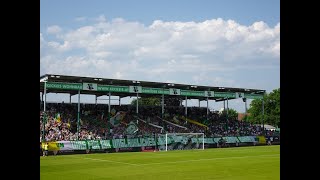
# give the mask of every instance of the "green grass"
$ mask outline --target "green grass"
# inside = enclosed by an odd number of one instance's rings
[[[162,152],[140,152],[118,153],[91,154],[71,155],[60,155],[56,156],[40,157],[40,180],[67,180],[71,179],[80,180],[105,180],[109,179],[134,180],[134,179],[145,180],[187,179],[191,180],[206,179],[241,180],[260,180],[264,179],[269,180],[280,179],[280,145],[276,146],[266,146],[227,148],[217,148],[202,150],[185,150]]]

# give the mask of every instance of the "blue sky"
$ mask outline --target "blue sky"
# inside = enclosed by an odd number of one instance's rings
[[[58,24],[62,26],[74,27],[74,19],[77,17],[89,17],[93,18],[103,14],[109,19],[121,17],[129,21],[138,21],[146,25],[151,24],[154,20],[159,19],[166,21],[195,21],[197,22],[214,18],[232,19],[241,24],[249,25],[257,21],[264,21],[270,26],[275,26],[280,20],[280,0],[91,0],[93,1],[85,0],[41,0],[40,6],[41,20],[41,28],[44,28],[53,24]]]
[[[205,85],[250,88],[265,89],[269,92],[274,89],[280,87],[280,0],[274,0],[160,0],[71,0],[40,0],[40,75],[47,73],[86,76],[93,76],[109,78],[131,79]],[[238,99],[229,103],[230,107],[244,113],[244,103]],[[209,102],[212,109],[218,109],[222,108],[222,103]],[[62,99],[66,101],[67,97],[49,95],[48,99]],[[83,100],[92,101],[93,97],[84,97]],[[196,101],[187,104],[198,105]],[[74,102],[78,98],[74,97]],[[201,105],[205,105],[205,101]]]

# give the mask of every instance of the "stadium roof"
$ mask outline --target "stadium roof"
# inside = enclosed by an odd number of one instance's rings
[[[224,92],[242,92],[248,94],[256,94],[263,95],[265,92],[265,90],[257,89],[238,88],[211,86],[207,86],[188,84],[170,83],[133,80],[113,79],[107,78],[91,77],[73,76],[53,74],[46,74],[41,76],[40,77],[40,92],[43,92],[44,88],[44,78],[48,82],[72,83],[96,83],[100,85],[106,85],[129,86],[133,86],[138,85],[143,87],[158,88],[175,88],[183,90],[205,91]],[[73,90],[51,89],[46,91],[49,93],[60,93],[77,94],[78,91]],[[81,91],[81,94],[90,94],[99,96],[106,95],[106,92],[92,91]],[[111,94],[122,97],[131,96],[135,96],[135,94],[129,95],[131,94],[118,92]],[[218,101],[224,99],[222,98],[213,97],[208,99],[214,99]],[[149,94],[138,94],[143,97],[146,96],[156,96]],[[206,98],[197,97],[194,99],[204,99]],[[183,97],[185,96],[180,96]]]

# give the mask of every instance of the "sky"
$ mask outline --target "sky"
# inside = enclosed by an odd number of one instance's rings
[[[280,0],[134,0],[54,0],[40,0],[40,76],[49,73],[55,74],[148,81],[231,87],[263,89],[268,93],[275,89],[280,88]],[[229,101],[229,107],[241,112],[245,112],[245,105],[241,99]],[[69,101],[69,95],[48,94],[47,101]],[[220,110],[223,106],[223,102],[209,101],[209,109]],[[94,102],[95,97],[82,95],[81,102]],[[188,101],[188,106],[198,106],[198,100]],[[132,99],[124,98],[121,103],[129,103]],[[77,96],[72,96],[72,102],[77,102]],[[102,99],[97,103],[108,103]],[[200,106],[206,106],[206,102],[201,102]],[[117,99],[110,104],[118,104]]]

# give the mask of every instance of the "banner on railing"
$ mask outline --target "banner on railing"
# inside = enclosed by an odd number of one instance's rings
[[[48,142],[48,150],[51,151],[60,151],[77,150],[98,149],[108,149],[112,148],[110,140],[87,140],[85,141],[58,141]]]
[[[166,144],[165,136],[160,136],[156,138],[151,137],[139,138],[126,138],[122,139],[102,140],[93,140],[71,141],[58,141],[48,142],[48,147],[49,151],[62,151],[85,150],[102,150],[118,148],[134,148],[162,146]],[[265,144],[266,140],[264,136],[242,136],[238,137],[222,137],[228,143],[234,143],[238,142],[245,143],[255,142],[259,142],[259,144]],[[188,142],[189,138],[181,136],[168,136],[167,140],[167,144],[171,144],[178,143],[186,144]],[[214,144],[219,142],[220,138],[206,137],[208,138],[204,138],[204,144]],[[192,143],[202,143],[203,138],[196,137],[191,138]],[[280,138],[278,137],[275,141],[280,142]]]
[[[237,138],[241,141],[240,142],[244,143],[251,142],[257,142],[257,140],[256,136],[241,136]]]

